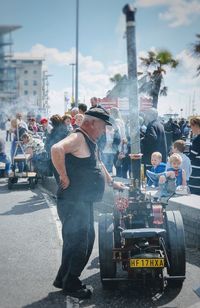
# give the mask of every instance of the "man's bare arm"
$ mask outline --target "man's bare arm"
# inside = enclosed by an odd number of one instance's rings
[[[57,171],[60,177],[60,179],[61,187],[64,189],[68,187],[70,182],[66,172],[65,159],[65,154],[70,153],[75,153],[78,149],[80,143],[80,139],[81,137],[77,134],[72,134],[59,142],[53,145],[51,149],[51,157],[53,164]]]
[[[106,181],[108,184],[109,185],[113,187],[115,189],[121,190],[121,189],[123,190],[125,186],[122,182],[117,182],[113,180],[113,179],[107,170],[105,166],[101,160],[101,162],[102,168],[105,175]]]

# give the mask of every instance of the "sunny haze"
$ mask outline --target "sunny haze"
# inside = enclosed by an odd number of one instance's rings
[[[200,97],[199,78],[195,77],[197,68],[199,64],[196,59],[191,56],[191,47],[196,41],[196,34],[200,34],[200,1],[196,0],[140,0],[129,3],[137,8],[136,19],[136,42],[138,61],[138,71],[140,62],[138,57],[146,55],[147,51],[167,48],[180,63],[176,69],[166,71],[165,84],[168,88],[168,96],[159,98],[158,110],[161,115],[170,111],[180,113],[181,108],[183,117],[193,113],[200,113],[200,106],[199,101]],[[0,0],[0,15],[1,25],[14,24],[23,26],[13,33],[13,50],[16,57],[31,56],[45,58],[45,65],[50,75],[49,82],[49,101],[51,114],[58,113],[62,114],[64,110],[64,93],[70,98],[72,94],[72,68],[71,63],[75,63],[76,33],[76,0],[36,0],[32,1],[22,0]],[[128,2],[124,0],[79,0],[79,101],[88,104],[90,97],[95,96],[102,98],[106,95],[107,91],[111,90],[114,85],[109,79],[118,73],[122,75],[127,74],[127,55],[125,33],[125,16],[121,10]]]

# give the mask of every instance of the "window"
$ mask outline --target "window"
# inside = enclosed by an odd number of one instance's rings
[[[24,85],[27,86],[28,86],[28,80],[24,80]]]
[[[24,95],[28,95],[28,91],[26,89],[24,92]]]
[[[33,74],[37,74],[37,70],[35,70],[34,69]]]
[[[35,80],[33,80],[33,85],[36,86],[37,86],[37,81]]]
[[[24,70],[24,74],[28,74],[28,70]]]
[[[33,93],[34,96],[37,95],[37,91],[34,90]]]

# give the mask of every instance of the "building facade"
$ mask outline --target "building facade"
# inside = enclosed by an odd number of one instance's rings
[[[41,59],[32,58],[26,59],[21,59],[13,57],[10,62],[11,62],[11,66],[13,70],[13,76],[15,76],[15,84],[17,95],[17,99],[26,100],[27,104],[32,105],[37,108],[40,109],[44,107],[43,104],[42,98],[43,74],[42,68],[43,60]]]

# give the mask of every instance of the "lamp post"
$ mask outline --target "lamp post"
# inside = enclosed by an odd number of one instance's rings
[[[79,43],[79,0],[76,0],[76,71],[75,88],[75,105],[77,108],[78,104],[78,59]]]
[[[70,63],[70,65],[72,68],[72,92],[71,103],[74,103],[74,66],[77,64],[74,63]]]

